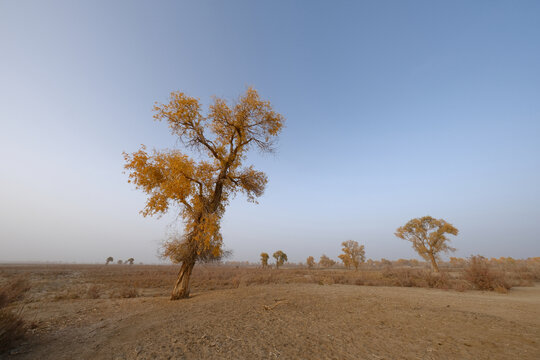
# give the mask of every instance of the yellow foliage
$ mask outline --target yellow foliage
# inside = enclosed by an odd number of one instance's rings
[[[364,245],[359,245],[357,241],[349,240],[342,242],[343,249],[342,247],[343,254],[338,256],[344,264],[346,268],[350,268],[350,266],[354,266],[357,271],[360,264],[365,262],[365,254]]]
[[[267,253],[263,252],[260,254],[262,266],[264,268],[268,267],[268,263],[269,255]]]
[[[429,216],[424,217],[410,220],[407,224],[397,229],[395,235],[400,238],[411,242],[417,253],[427,261],[431,261],[433,269],[438,272],[438,266],[436,262],[441,252],[455,251],[456,250],[448,245],[449,240],[445,234],[457,235],[459,230],[442,219],[435,219]]]
[[[171,131],[186,147],[206,155],[206,159],[196,160],[179,150],[147,151],[145,146],[131,154],[124,153],[125,167],[129,174],[129,181],[148,195],[146,204],[141,213],[145,216],[161,215],[169,211],[171,207],[177,208],[185,223],[184,238],[172,238],[164,245],[164,255],[176,262],[193,263],[198,260],[209,260],[222,255],[222,238],[220,232],[220,222],[230,198],[240,192],[247,196],[248,201],[256,202],[256,198],[262,195],[267,182],[266,175],[250,166],[243,166],[249,150],[255,148],[264,152],[272,152],[274,141],[284,126],[284,118],[273,110],[269,102],[261,100],[256,90],[248,88],[245,94],[239,98],[233,107],[229,107],[223,99],[215,98],[206,116],[202,114],[200,101],[181,92],[172,92],[168,103],[154,105],[154,119],[167,122]]]
[[[337,263],[335,261],[324,254],[320,257],[319,263],[321,265],[319,266],[328,267],[328,268],[333,266]]]
[[[277,250],[273,255],[276,261],[276,268],[278,268],[284,264],[284,262],[288,261],[287,255],[282,251],[281,250]]]

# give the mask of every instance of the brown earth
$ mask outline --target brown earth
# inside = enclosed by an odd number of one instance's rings
[[[242,286],[235,289],[209,290],[196,290],[188,300],[172,301],[163,295],[121,299],[117,298],[79,299],[33,301],[25,305],[24,316],[35,325],[25,342],[3,357],[7,359],[289,359],[540,359],[540,285],[514,288],[507,294],[473,291],[460,292],[430,289],[344,285],[321,285],[309,283]]]

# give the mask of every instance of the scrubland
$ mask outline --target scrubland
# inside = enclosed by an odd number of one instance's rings
[[[467,262],[458,259],[441,265],[441,274],[435,274],[424,264],[402,260],[395,262],[370,262],[357,271],[340,268],[309,268],[291,265],[278,270],[242,265],[196,265],[192,279],[192,295],[188,300],[170,301],[169,294],[178,271],[178,266],[137,265],[0,265],[0,321],[2,326],[15,326],[0,334],[4,351],[0,357],[18,359],[133,359],[265,358],[322,359],[540,359],[540,263],[537,258],[526,261],[474,258]]]

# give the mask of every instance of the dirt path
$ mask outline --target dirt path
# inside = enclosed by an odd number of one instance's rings
[[[38,327],[30,341],[17,349],[10,359],[302,359],[540,359],[540,287],[518,288],[505,295],[492,293],[444,291],[414,288],[397,288],[338,285],[292,284],[242,287],[237,289],[202,292],[187,300],[172,302],[165,298],[71,300],[29,304],[26,315],[37,320]]]

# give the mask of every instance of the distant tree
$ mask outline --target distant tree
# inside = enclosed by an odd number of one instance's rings
[[[122,260],[118,260],[117,263],[118,265],[122,265],[123,263],[123,261]]]
[[[283,251],[279,250],[273,254],[273,256],[276,260],[276,268],[278,268],[284,264],[284,262],[288,261],[287,256]]]
[[[392,266],[392,262],[384,258],[383,259],[382,257],[380,261],[381,265],[386,266]]]
[[[107,265],[112,262],[114,261],[113,257],[108,257],[106,260],[106,265]]]
[[[319,263],[321,266],[329,268],[330,267],[334,266],[337,263],[324,254],[320,257]]]
[[[439,272],[439,268],[436,260],[440,259],[440,253],[455,251],[455,249],[449,246],[449,240],[445,234],[457,235],[459,230],[443,219],[436,219],[429,216],[424,217],[410,220],[407,224],[397,229],[395,235],[400,238],[411,242],[416,252],[427,261],[431,262],[432,267],[435,272]]]
[[[250,166],[243,167],[249,151],[255,149],[264,152],[272,152],[274,143],[284,124],[283,116],[274,111],[270,103],[261,99],[256,90],[250,88],[230,107],[223,99],[215,98],[206,115],[202,113],[200,101],[181,92],[172,92],[168,103],[154,106],[154,118],[159,121],[166,121],[171,131],[188,148],[199,152],[199,158],[191,157],[177,149],[148,153],[144,146],[137,152],[125,155],[125,168],[129,173],[129,180],[149,196],[143,212],[144,216],[161,215],[168,212],[170,208],[178,209],[185,225],[184,236],[173,238],[165,243],[162,255],[181,265],[171,296],[172,300],[187,298],[189,294],[191,273],[196,262],[213,261],[222,257],[223,253],[220,223],[230,199],[239,192],[244,193],[249,201],[254,202],[263,194],[267,181],[266,175]]]
[[[267,253],[263,252],[260,254],[262,266],[263,268],[267,268],[268,267],[268,263],[269,255]]]
[[[315,262],[313,256],[309,256],[306,261],[306,263],[309,269],[313,268],[315,266]]]
[[[350,240],[342,242],[343,249],[342,247],[343,254],[338,256],[342,261],[348,270],[353,265],[357,271],[360,264],[365,262],[365,254],[364,245],[359,245],[357,241]]]
[[[126,260],[126,263],[130,264],[128,265],[133,265],[134,262],[134,258],[128,258],[130,259]]]

